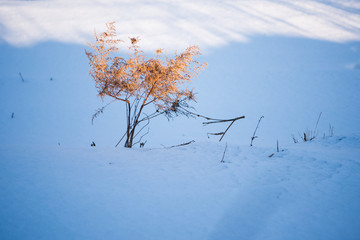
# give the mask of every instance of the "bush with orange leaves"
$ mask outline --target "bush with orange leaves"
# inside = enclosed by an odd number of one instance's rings
[[[206,65],[199,63],[194,59],[201,54],[199,47],[195,46],[188,47],[185,51],[180,54],[176,54],[171,58],[166,55],[162,49],[156,50],[155,55],[151,58],[147,58],[138,45],[139,38],[130,38],[131,42],[127,58],[117,56],[119,49],[117,45],[124,41],[117,39],[116,29],[114,23],[107,23],[107,30],[99,35],[95,34],[96,40],[94,44],[88,44],[93,51],[85,51],[90,63],[90,74],[94,80],[98,91],[98,95],[102,98],[108,96],[116,100],[126,103],[126,115],[127,129],[120,141],[126,136],[124,146],[130,148],[141,141],[142,135],[136,143],[134,140],[145,127],[149,124],[149,120],[160,115],[164,115],[170,118],[183,114],[188,116],[190,112],[185,109],[189,107],[188,102],[195,100],[193,91],[180,88],[183,84],[191,81]],[[145,108],[153,106],[152,113],[144,110]],[[93,120],[103,109],[102,107],[93,117]]]

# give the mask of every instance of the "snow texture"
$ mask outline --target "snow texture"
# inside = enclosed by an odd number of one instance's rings
[[[294,144],[280,149],[279,153],[269,148],[229,145],[225,155],[225,163],[220,163],[225,145],[205,142],[169,149],[162,148],[146,149],[123,149],[91,147],[78,148],[64,147],[20,147],[0,147],[0,231],[1,239],[197,239],[315,239],[358,239],[360,235],[360,135],[349,137],[330,137],[312,142]]]
[[[119,240],[360,240],[360,95],[359,66],[360,40],[359,1],[326,1],[152,1],[89,1],[0,1],[0,116],[0,240],[34,239]],[[199,60],[210,64],[191,85],[198,94],[194,112],[216,118],[246,117],[233,125],[220,144],[215,136],[207,140],[207,133],[224,131],[224,125],[202,127],[201,119],[178,118],[172,121],[161,118],[152,120],[144,148],[127,149],[113,147],[125,131],[125,107],[120,103],[111,103],[91,125],[91,117],[97,109],[112,101],[106,97],[103,103],[97,96],[84,51],[86,41],[91,41],[93,29],[102,30],[105,22],[117,21],[123,40],[134,34],[141,37],[140,45],[146,52],[162,46],[171,54],[173,49],[181,50],[191,44],[199,44],[205,53]],[[321,118],[316,128],[317,138],[310,142],[293,143],[292,134],[299,140],[305,130],[314,131],[320,111]],[[253,147],[248,146],[260,116],[264,116],[257,132]],[[191,140],[196,142],[183,147],[165,148]],[[225,162],[221,162],[226,143]],[[82,45],[63,44],[58,42],[77,43]],[[277,140],[281,151],[276,151]]]
[[[278,1],[270,0],[245,1],[241,0],[199,0],[195,1],[189,0],[176,1],[150,0],[59,0],[25,1],[3,0],[0,3],[0,40],[18,46],[29,46],[40,42],[55,41],[84,44],[92,39],[94,28],[98,31],[103,31],[104,23],[115,21],[123,40],[138,36],[148,40],[144,43],[144,49],[152,51],[159,48],[175,50],[194,44],[198,44],[204,48],[211,48],[225,46],[232,42],[243,43],[250,40],[255,36],[286,36],[340,42],[360,41],[360,3],[356,0],[305,0],[301,1],[285,0]]]

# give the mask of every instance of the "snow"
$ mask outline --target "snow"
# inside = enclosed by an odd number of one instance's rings
[[[4,0],[0,1],[0,39],[13,45],[20,46],[25,46],[48,41],[83,44],[93,38],[93,29],[104,30],[104,23],[115,21],[122,39],[126,39],[130,36],[140,36],[148,41],[144,42],[146,50],[154,50],[161,48],[177,50],[197,43],[204,48],[223,47],[232,42],[241,43],[251,40],[254,35],[282,36],[290,36],[338,42],[360,41],[360,19],[359,12],[360,8],[358,0],[335,0],[321,1],[317,0],[295,1],[291,0],[271,1],[264,0],[252,1],[230,0],[232,1],[202,0],[193,1],[189,0],[175,1],[153,0],[120,0],[44,0],[40,1],[32,0],[23,1]]]
[[[68,147],[14,146],[0,147],[0,204],[0,227],[1,239],[357,239],[360,235],[360,135],[349,137],[329,137],[305,143],[292,144],[278,152],[271,148],[229,145],[225,155],[225,163],[220,163],[225,144],[202,142],[171,149],[160,148],[148,149],[119,149],[95,147],[73,148]],[[275,153],[273,157],[268,157],[271,153]]]
[[[26,3],[5,1],[0,7],[3,36],[0,45],[0,186],[0,239],[56,239],[197,240],[305,240],[360,240],[360,83],[359,79],[360,47],[359,37],[358,24],[358,3],[354,1],[310,1],[299,3],[262,1],[243,3],[212,1],[205,9],[201,7],[204,1],[167,4],[160,1],[148,8],[158,10],[162,6],[172,9],[177,4],[179,12],[170,22],[150,11],[139,18],[133,13],[138,10],[128,1],[127,7],[107,5],[107,11],[99,11],[99,1],[88,3],[88,10],[100,12],[98,18],[89,20],[87,11],[74,15],[62,10],[64,5],[58,1],[30,2]],[[198,94],[194,112],[216,118],[247,117],[234,123],[221,142],[215,137],[207,138],[207,133],[225,131],[225,124],[202,127],[201,120],[182,117],[169,121],[163,117],[151,121],[144,149],[136,145],[133,149],[113,148],[125,130],[125,107],[120,103],[112,103],[91,125],[91,118],[97,109],[108,103],[111,99],[100,100],[88,71],[89,67],[84,51],[85,45],[64,44],[58,42],[82,42],[95,26],[103,26],[105,22],[103,14],[110,18],[116,15],[123,32],[139,27],[144,29],[141,43],[147,52],[158,44],[181,51],[183,46],[189,39],[200,44],[205,51],[200,61],[209,63],[208,68],[191,85]],[[293,143],[292,134],[297,138],[307,129],[314,131],[320,112],[321,118],[317,127],[317,138],[310,142]],[[255,26],[254,22],[260,19],[250,12],[258,10],[271,21]],[[260,116],[264,116],[260,124],[252,148],[249,142]],[[66,13],[69,19],[62,14],[48,19],[49,10]],[[153,18],[154,29],[143,27],[142,23]],[[136,18],[130,23],[118,10]],[[180,147],[166,148],[192,140],[196,142]],[[172,27],[174,23],[182,24],[184,32]],[[288,21],[295,23],[288,28],[280,26]],[[30,47],[13,47],[20,42]],[[316,25],[311,19],[315,16],[320,18]],[[301,15],[285,15],[289,10]],[[329,130],[329,123],[334,129],[334,137]],[[216,45],[216,37],[223,45]],[[281,151],[276,151],[277,140]],[[203,12],[200,18],[194,12]],[[73,13],[79,10],[74,4]],[[94,141],[97,147],[89,146]],[[20,8],[23,14],[17,14]]]
[[[245,115],[246,118],[238,121],[231,127],[224,140],[235,144],[248,145],[260,116],[265,117],[260,124],[256,141],[258,146],[273,146],[278,139],[281,144],[292,144],[292,133],[296,136],[307,128],[313,131],[320,112],[323,112],[318,127],[319,135],[328,134],[329,123],[333,126],[336,134],[347,136],[360,131],[360,112],[358,108],[360,104],[360,91],[359,71],[347,68],[349,63],[359,63],[360,42],[342,44],[291,38],[263,37],[246,44],[236,44],[204,53],[199,61],[210,64],[190,86],[197,94],[197,102],[192,104],[198,113],[215,118],[231,118]],[[114,146],[123,134],[126,127],[124,119],[125,106],[121,103],[116,102],[108,106],[100,116],[91,125],[91,118],[96,110],[112,100],[105,98],[103,102],[98,98],[94,83],[89,74],[88,60],[84,52],[85,46],[49,43],[27,48],[17,48],[1,44],[0,64],[3,71],[0,76],[0,143],[34,145],[89,146],[93,140],[97,146]],[[182,117],[169,121],[164,117],[158,117],[151,122],[149,134],[143,139],[146,143],[146,147],[157,147],[174,145],[192,140],[203,141],[209,132],[219,132],[226,129],[225,125],[202,126],[202,119],[189,119]],[[19,71],[26,80],[22,84]],[[216,137],[210,139],[216,142]]]

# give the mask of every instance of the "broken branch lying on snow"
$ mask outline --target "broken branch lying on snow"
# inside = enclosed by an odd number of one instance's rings
[[[172,146],[168,147],[165,147],[164,145],[164,147],[168,149],[172,148],[177,147],[185,146],[195,142],[196,141],[192,140],[191,141],[177,145]]]

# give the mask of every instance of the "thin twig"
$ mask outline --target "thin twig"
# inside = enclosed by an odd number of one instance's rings
[[[227,142],[225,148],[225,149],[223,154],[221,162],[224,163],[225,162],[224,159],[227,148]]]
[[[231,123],[224,132],[219,140],[220,143],[221,141],[228,130],[236,120],[233,120]]]
[[[136,115],[138,107],[140,103],[141,98],[140,100],[140,98],[136,98],[133,102],[131,106],[131,109],[133,109],[133,112],[131,120],[132,125],[136,124],[135,123],[134,121],[137,115]]]
[[[225,133],[223,132],[220,132],[216,133],[207,133],[209,139],[209,135],[215,135],[215,136],[219,135],[223,135]]]
[[[208,133],[208,137],[210,135],[221,135],[221,137],[219,140],[220,143],[226,133],[235,121],[239,120],[240,119],[244,119],[245,117],[246,116],[242,116],[230,119],[218,119],[212,118],[202,115],[194,113],[182,107],[180,107],[182,110],[188,113],[193,116],[203,118],[209,121],[207,122],[203,122],[203,125],[205,125],[217,123],[231,122],[225,131],[216,133]]]
[[[138,121],[138,123],[141,123],[142,121],[146,121],[156,117],[160,115],[164,114],[164,112],[155,112],[151,114],[146,116],[146,117]]]
[[[149,128],[148,128],[146,133],[143,134],[137,142],[133,143],[133,145],[135,145],[141,142],[142,138],[148,134],[149,132]]]
[[[258,137],[254,135],[256,135],[256,132],[258,128],[262,118],[264,118],[264,116],[261,116],[256,127],[252,137],[251,139],[251,143],[250,146],[252,146],[253,140],[256,138]]]
[[[20,71],[19,73],[20,77],[23,83],[24,81],[25,83],[25,81]]]
[[[316,132],[320,118],[321,118],[322,112],[320,112],[317,122],[315,127],[314,134],[316,134]]]
[[[294,134],[292,134],[292,138],[294,142],[294,143],[298,143],[298,139],[295,138]]]
[[[116,147],[117,147],[125,136],[127,132],[124,133],[124,134],[115,146]]]
[[[101,114],[102,114],[106,107],[115,101],[117,100],[114,100],[108,103],[104,106],[98,109],[95,113],[96,114],[93,114],[91,122],[92,122],[92,126],[95,118],[96,118]]]
[[[150,121],[148,120],[147,119],[147,123],[142,127],[141,128],[134,136],[134,140],[140,132],[146,127],[149,125]]]
[[[144,104],[146,105],[143,106],[146,106],[156,101],[156,98],[154,98],[154,99]]]
[[[191,115],[196,116],[194,117],[199,117],[203,118],[207,120],[209,120],[212,122],[203,122],[204,125],[209,124],[216,123],[227,122],[235,120],[237,120],[245,118],[245,116],[237,117],[238,118],[226,119],[217,119],[209,117],[192,112],[180,106],[180,108]]]
[[[169,148],[179,147],[183,146],[188,145],[195,142],[196,141],[192,140],[191,141],[177,145],[172,146],[168,147],[166,147],[164,148],[171,149]]]
[[[219,123],[228,122],[232,121],[232,122],[240,119],[244,119],[245,117],[246,116],[241,116],[239,117],[234,118],[230,119],[216,119],[215,121],[203,122],[203,125],[211,124],[215,123]]]
[[[149,119],[146,124],[135,134],[134,139],[135,139],[140,132],[151,123],[150,122]],[[133,144],[133,145],[137,145],[136,144],[141,142],[142,138],[149,133],[149,128],[148,128],[146,133],[143,134],[138,141]],[[146,115],[145,112],[144,114]]]

